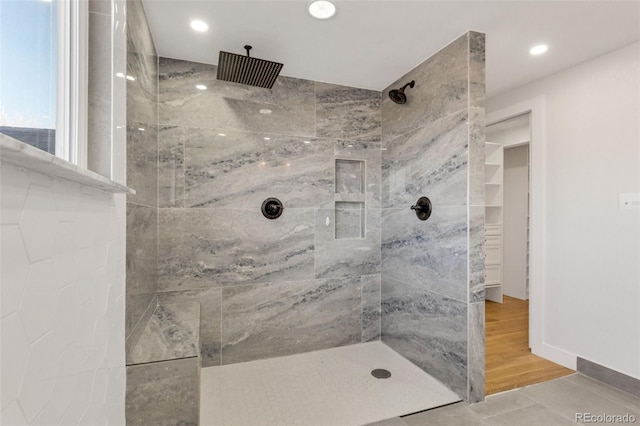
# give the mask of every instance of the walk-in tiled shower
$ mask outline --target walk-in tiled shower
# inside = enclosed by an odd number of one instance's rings
[[[152,392],[167,393],[160,371],[184,379],[178,371],[188,359],[211,368],[370,342],[382,342],[466,400],[483,399],[483,257],[484,35],[468,32],[381,92],[280,76],[271,90],[216,80],[216,66],[157,56],[140,2],[130,1],[128,13],[128,71],[135,79],[128,82],[128,178],[138,194],[127,199],[127,284],[128,420],[135,425],[142,401],[152,401]],[[431,198],[434,214],[426,221],[419,221],[411,207],[421,195]],[[416,80],[403,106],[392,102],[386,92],[408,80]],[[281,216],[270,221],[261,212],[261,205],[268,197],[276,197],[285,206]],[[186,315],[174,309],[191,309],[198,305],[197,331],[173,326]],[[198,400],[189,391],[170,404],[192,405],[194,416],[188,422],[197,422]],[[150,340],[164,346],[162,360],[140,347]],[[197,352],[166,349],[175,347],[197,347]],[[216,373],[196,370],[197,375],[212,376]]]

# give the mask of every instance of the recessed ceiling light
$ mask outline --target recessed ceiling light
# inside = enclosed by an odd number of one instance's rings
[[[136,80],[135,77],[134,77],[130,75],[126,75],[126,79],[130,81],[134,81]]]
[[[227,135],[223,133],[219,133],[218,136],[222,136],[223,137]]]
[[[312,17],[319,19],[327,19],[331,17],[335,14],[336,10],[336,6],[330,1],[326,0],[318,0],[311,2],[308,6],[308,11]]]
[[[272,139],[269,137],[264,137],[264,140],[268,140],[267,141]]]
[[[192,29],[199,32],[206,32],[209,28],[207,23],[203,21],[199,20],[192,20],[190,24]]]
[[[267,115],[272,113],[272,110],[268,109],[260,109],[259,113]]]
[[[546,52],[548,50],[548,46],[543,44],[539,44],[541,45],[537,45],[531,48],[529,52],[532,55],[539,55]]]
[[[200,84],[199,84],[195,86],[197,89],[202,90],[206,90],[207,88],[207,86]]]
[[[141,131],[145,131],[145,128],[139,127],[138,130]]]
[[[308,141],[304,141],[304,144],[309,144],[312,142]]]

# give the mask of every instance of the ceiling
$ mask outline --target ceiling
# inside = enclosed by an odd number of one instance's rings
[[[142,0],[159,56],[213,64],[217,64],[219,49],[242,54],[245,43],[253,45],[252,56],[284,63],[282,75],[376,90],[383,89],[447,44],[468,30],[483,32],[487,38],[486,54],[487,96],[492,96],[640,40],[640,1],[418,1],[334,0],[338,10],[334,17],[323,21],[312,18],[306,11],[307,0],[272,1],[244,1]],[[197,33],[189,27],[192,19],[202,19],[210,25],[207,33]],[[549,44],[548,52],[540,56],[529,56],[528,49],[538,43]]]

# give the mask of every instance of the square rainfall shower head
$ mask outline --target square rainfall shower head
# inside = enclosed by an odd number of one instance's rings
[[[219,56],[217,74],[217,79],[227,81],[248,85],[271,89],[273,86],[284,64],[255,58],[249,56],[249,51],[252,47],[247,45],[245,48],[247,52],[246,56],[223,51],[219,51]]]

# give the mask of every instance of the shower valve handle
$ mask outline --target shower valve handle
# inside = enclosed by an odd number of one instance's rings
[[[428,219],[432,212],[432,206],[430,200],[426,197],[420,197],[415,205],[411,206],[411,209],[415,211],[416,215],[419,219],[423,221]]]

